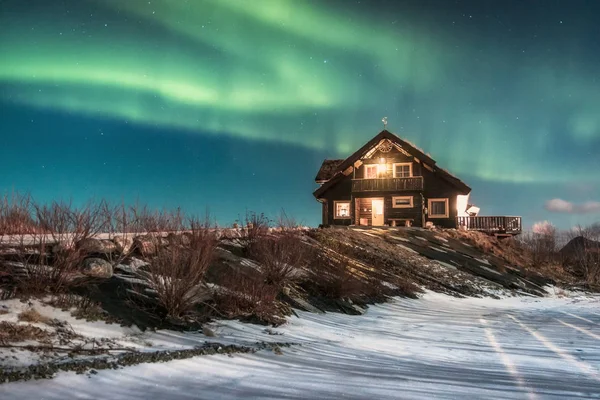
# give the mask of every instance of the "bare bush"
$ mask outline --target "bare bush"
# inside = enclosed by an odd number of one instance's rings
[[[0,239],[4,236],[8,235],[27,234],[39,233],[40,229],[37,223],[32,216],[32,198],[28,195],[13,194],[11,195],[6,195],[0,198]]]
[[[532,232],[523,232],[518,238],[519,245],[528,252],[533,267],[538,267],[548,263],[556,262],[557,258],[557,252],[556,245],[557,233],[555,228],[550,223],[542,223],[534,225]]]
[[[215,303],[215,307],[227,317],[232,318],[241,318],[254,320],[261,322],[276,324],[283,323],[281,306],[277,301],[277,296],[280,289],[267,283],[259,276],[248,276],[237,271],[223,276],[219,283],[221,287],[215,294],[214,299]]]
[[[286,213],[284,209],[282,209],[277,217],[276,223],[276,227],[282,232],[295,231],[301,229],[301,224],[296,221],[296,219]]]
[[[132,231],[136,233],[144,232],[151,233],[161,233],[179,231],[183,230],[186,218],[179,208],[173,211],[165,210],[152,210],[145,206],[135,205],[129,209],[129,214],[128,219],[122,218],[122,224],[124,231]]]
[[[588,227],[578,226],[566,234],[569,241],[566,246],[561,249],[561,256],[564,265],[572,268],[575,273],[583,277],[590,286],[600,286],[600,224],[595,224]]]
[[[210,296],[210,292],[203,283],[204,277],[214,257],[218,241],[216,229],[210,227],[207,218],[205,222],[191,221],[187,240],[170,244],[166,246],[158,248],[156,254],[150,261],[150,265],[137,271],[138,278],[142,279],[150,289],[154,291],[165,316],[173,319],[190,318],[196,306],[207,300]],[[140,295],[145,296],[140,290]]]
[[[102,204],[89,203],[81,208],[76,208],[68,203],[54,202],[47,206],[34,205],[36,218],[44,233],[21,237],[21,248],[33,248],[33,253],[23,252],[23,264],[26,271],[26,276],[19,280],[19,286],[26,292],[33,294],[48,292],[56,293],[66,290],[73,282],[73,277],[87,255],[85,250],[79,247],[78,243],[91,238],[101,232],[105,223],[102,217]]]
[[[262,276],[266,283],[280,288],[298,279],[301,273],[301,269],[306,263],[309,252],[306,244],[302,241],[302,237],[299,232],[287,231],[280,234],[265,236],[256,239],[249,244],[248,253],[249,257],[259,262],[261,266]]]
[[[244,249],[248,250],[250,246],[262,237],[263,237],[269,233],[270,225],[270,221],[263,213],[247,212],[245,217],[244,226],[240,227],[238,240]]]

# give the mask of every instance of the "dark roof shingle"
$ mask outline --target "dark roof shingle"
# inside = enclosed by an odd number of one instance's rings
[[[323,161],[320,169],[317,174],[315,181],[318,182],[323,182],[328,180],[334,176],[336,169],[345,159],[327,159]]]

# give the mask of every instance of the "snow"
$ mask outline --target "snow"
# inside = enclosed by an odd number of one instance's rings
[[[61,373],[53,380],[0,384],[0,398],[39,399],[79,398],[143,399],[235,398],[290,399],[385,399],[464,398],[529,399],[600,398],[600,297],[566,292],[560,297],[536,298],[513,297],[500,300],[467,298],[459,299],[427,291],[422,299],[396,299],[390,303],[373,306],[362,316],[298,312],[299,318],[291,317],[284,326],[267,330],[262,326],[241,323],[236,321],[218,321],[210,327],[217,332],[216,342],[241,344],[259,341],[297,342],[301,345],[283,349],[283,356],[269,351],[234,356],[215,355],[157,364],[143,364],[119,370],[102,370],[90,376]],[[189,346],[207,340],[202,334],[159,331],[135,336],[157,348],[173,348]]]

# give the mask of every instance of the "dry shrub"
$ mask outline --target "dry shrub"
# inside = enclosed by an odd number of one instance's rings
[[[35,323],[39,323],[48,324],[51,322],[51,318],[40,314],[35,308],[30,308],[27,310],[19,313],[18,317],[19,321]]]
[[[18,279],[17,285],[24,294],[58,293],[64,291],[74,284],[73,278],[87,254],[83,249],[78,248],[77,244],[96,235],[103,230],[105,221],[102,217],[102,204],[89,203],[81,208],[76,208],[68,203],[54,202],[47,206],[34,205],[36,220],[44,233],[25,236],[20,236],[20,249],[30,248],[32,252],[22,252],[22,261],[26,274]]]
[[[567,233],[566,237],[569,242],[561,249],[560,253],[562,264],[584,279],[588,285],[595,288],[600,286],[600,222],[587,227],[583,227],[579,226]]]
[[[520,235],[517,240],[518,240],[520,245],[527,253],[532,267],[540,267],[548,263],[555,263],[558,259],[556,249],[556,239],[555,232],[551,233],[551,234],[531,232],[525,232]]]
[[[162,309],[159,313],[164,313],[167,318],[178,319],[191,317],[195,308],[209,298],[210,294],[203,282],[206,273],[215,255],[215,251],[219,242],[216,229],[210,227],[207,218],[205,222],[191,221],[189,232],[186,236],[190,241],[169,244],[168,246],[158,248],[156,256],[150,260],[150,265],[137,271],[138,278],[142,279],[156,294],[159,304]],[[140,295],[145,296],[141,289],[137,289]]]
[[[267,323],[278,324],[282,322],[282,310],[281,306],[277,301],[277,297],[280,289],[265,282],[260,275],[256,276],[248,276],[236,271],[225,276],[219,283],[221,287],[215,294],[214,299],[216,309],[229,318],[239,318]]]
[[[129,209],[130,214],[129,223],[123,224],[125,233],[130,231],[137,232],[160,233],[168,232],[183,231],[186,218],[179,208],[173,211],[167,210],[152,210],[145,206],[136,205]]]
[[[262,275],[266,283],[280,288],[290,283],[295,281],[300,277],[301,269],[306,263],[309,252],[307,246],[302,240],[302,235],[297,231],[287,231],[277,235],[261,236],[249,245],[248,250],[248,256],[260,263]]]
[[[0,198],[0,239],[5,235],[28,234],[39,233],[40,229],[37,223],[32,216],[32,198],[28,195],[21,195],[16,193],[11,195],[5,195]]]
[[[10,343],[22,342],[32,340],[43,341],[47,341],[51,336],[50,332],[32,325],[26,325],[8,322],[3,320],[0,324],[0,344],[6,345]]]
[[[270,225],[270,221],[263,213],[247,212],[245,218],[245,225],[239,229],[239,236],[238,240],[245,250],[247,251],[255,242],[269,233]]]
[[[276,224],[277,229],[283,232],[290,231],[296,231],[301,229],[301,224],[296,221],[296,219],[289,215],[282,209],[277,217]]]

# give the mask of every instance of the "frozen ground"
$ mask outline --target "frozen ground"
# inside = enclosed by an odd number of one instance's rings
[[[217,327],[218,341],[238,343],[264,341],[301,342],[301,346],[285,349],[281,355],[267,350],[249,355],[209,356],[158,364],[144,364],[119,370],[103,370],[91,376],[60,373],[55,379],[4,384],[0,385],[1,399],[200,399],[254,398],[269,399],[465,399],[482,398],[491,399],[600,398],[600,298],[581,296],[565,298],[458,299],[428,292],[424,298],[417,300],[399,299],[387,304],[371,307],[364,316],[298,313],[300,318],[292,317],[285,326],[266,332],[264,327],[233,322],[221,322]],[[206,337],[163,332],[143,335],[157,347],[188,345]]]

